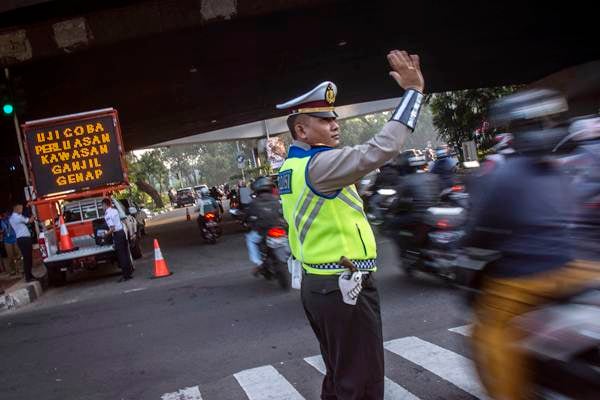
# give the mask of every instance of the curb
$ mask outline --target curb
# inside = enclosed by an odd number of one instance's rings
[[[43,294],[42,285],[39,281],[27,283],[25,287],[0,294],[0,312],[19,308],[31,303],[38,299]]]

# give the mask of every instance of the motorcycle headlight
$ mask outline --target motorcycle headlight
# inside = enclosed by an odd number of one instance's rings
[[[391,196],[396,194],[396,190],[392,189],[381,189],[377,190],[377,193],[384,196]]]

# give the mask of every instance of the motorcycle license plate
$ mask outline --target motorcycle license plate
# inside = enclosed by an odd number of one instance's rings
[[[206,223],[207,227],[213,227],[217,226],[217,223],[213,221],[209,221]]]
[[[287,245],[288,241],[287,237],[274,238],[272,237],[267,237],[266,241],[267,245],[268,246],[272,248],[274,247],[278,247],[282,246]]]

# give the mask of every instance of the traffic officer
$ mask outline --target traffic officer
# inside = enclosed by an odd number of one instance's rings
[[[110,198],[105,198],[102,200],[102,204],[104,211],[104,218],[109,229],[106,235],[108,236],[112,235],[118,262],[122,270],[122,277],[118,282],[123,282],[132,279],[132,274],[133,266],[131,260],[128,242],[120,216],[118,211],[112,206],[112,202]]]
[[[294,140],[278,176],[278,185],[285,218],[289,226],[289,241],[293,256],[303,269],[301,296],[306,315],[319,342],[327,371],[322,386],[322,400],[384,399],[384,359],[379,298],[373,274],[376,270],[376,245],[374,235],[365,215],[362,202],[354,185],[362,176],[379,167],[399,153],[406,137],[414,130],[423,97],[424,81],[420,70],[419,57],[394,49],[387,57],[392,70],[390,74],[405,92],[400,103],[380,132],[370,140],[359,146],[337,148],[340,142],[340,133],[334,108],[337,89],[333,82],[324,82],[309,92],[276,107],[290,112],[287,123]],[[342,257],[352,261],[352,275],[342,265],[349,265]]]

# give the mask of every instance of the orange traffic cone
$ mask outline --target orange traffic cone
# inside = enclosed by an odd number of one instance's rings
[[[60,232],[60,237],[59,248],[61,252],[67,252],[71,251],[76,250],[75,246],[74,246],[69,234],[68,230],[64,222],[63,216],[61,214],[59,218]]]
[[[154,239],[155,264],[153,279],[154,278],[159,278],[168,276],[172,275],[168,268],[167,264],[162,255],[157,239]]]
[[[186,207],[186,219],[187,221],[191,221],[191,217],[189,213],[188,207]]]

